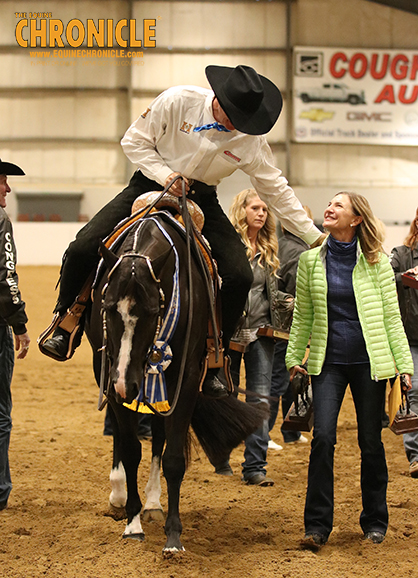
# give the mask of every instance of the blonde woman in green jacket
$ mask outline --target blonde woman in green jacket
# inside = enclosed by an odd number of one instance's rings
[[[393,272],[382,246],[383,236],[380,224],[373,214],[367,199],[357,194],[344,192],[336,195],[325,210],[323,226],[330,233],[323,245],[302,254],[298,266],[295,309],[286,358],[286,363],[292,380],[296,372],[307,373],[301,366],[310,338],[310,350],[307,369],[312,378],[314,413],[314,426],[308,477],[308,484],[304,516],[305,536],[302,541],[302,546],[315,550],[326,544],[333,525],[333,464],[338,416],[347,386],[349,383],[356,410],[358,429],[358,441],[361,452],[361,485],[363,509],[360,516],[360,523],[365,538],[379,544],[384,540],[388,523],[386,496],[388,477],[384,448],[381,439],[381,410],[385,397],[386,381],[398,372],[405,374],[409,389],[413,364],[400,315]]]

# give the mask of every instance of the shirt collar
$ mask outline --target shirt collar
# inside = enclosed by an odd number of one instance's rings
[[[202,125],[211,123],[216,122],[216,120],[213,115],[212,103],[213,99],[216,95],[211,91],[207,96],[205,100],[203,119]]]

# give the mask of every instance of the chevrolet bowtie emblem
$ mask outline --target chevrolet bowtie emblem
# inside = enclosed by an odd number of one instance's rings
[[[308,111],[302,111],[298,118],[306,119],[310,120],[314,122],[323,122],[324,120],[328,120],[332,119],[335,113],[333,112],[328,112],[321,108],[312,108]]]

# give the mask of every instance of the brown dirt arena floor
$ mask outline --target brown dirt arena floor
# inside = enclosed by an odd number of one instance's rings
[[[13,428],[10,452],[11,467],[14,486],[7,510],[0,513],[0,577],[17,578],[133,578],[153,576],[160,578],[228,577],[233,578],[341,578],[358,576],[371,578],[416,576],[418,553],[417,480],[410,479],[401,439],[388,430],[383,431],[390,476],[388,495],[391,522],[385,542],[379,546],[363,542],[358,522],[360,510],[359,460],[352,400],[347,396],[340,417],[335,471],[336,485],[335,527],[328,544],[317,554],[301,550],[298,544],[303,532],[303,514],[309,447],[293,445],[269,456],[268,474],[276,481],[272,488],[245,487],[240,480],[241,447],[234,451],[232,461],[235,476],[228,478],[215,475],[201,449],[195,449],[182,488],[181,507],[185,553],[176,559],[166,560],[160,555],[165,539],[162,524],[154,522],[145,525],[146,542],[122,540],[124,521],[116,521],[107,515],[111,458],[111,439],[102,435],[104,414],[97,411],[97,388],[93,379],[89,345],[84,341],[73,360],[61,364],[42,356],[37,350],[36,337],[49,322],[55,298],[54,287],[58,273],[58,267],[20,267],[21,290],[27,302],[32,343],[28,359],[16,362],[13,384]],[[144,449],[143,490],[149,467],[150,442],[144,442]],[[280,442],[280,431],[277,425],[272,438]],[[163,483],[163,505],[166,506],[166,491]]]

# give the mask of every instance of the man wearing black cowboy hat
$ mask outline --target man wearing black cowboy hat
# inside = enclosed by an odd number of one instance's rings
[[[14,242],[12,226],[8,216],[5,211],[7,194],[12,192],[6,180],[8,175],[25,175],[19,166],[0,160],[0,511],[7,507],[8,498],[12,488],[8,456],[10,437],[12,427],[11,412],[12,408],[11,387],[11,382],[14,363],[14,347],[18,353],[17,357],[21,359],[25,357],[28,351],[30,340],[26,327],[27,319],[25,311],[25,304],[22,300],[18,286],[18,277],[16,273],[16,250]],[[13,345],[13,333],[15,340]]]
[[[75,241],[68,248],[63,265],[58,301],[55,311],[63,315],[71,305],[98,259],[97,252],[99,240],[109,234],[117,223],[130,214],[131,205],[137,196],[145,192],[163,189],[177,175],[185,177],[187,194],[204,210],[205,223],[202,233],[209,240],[222,280],[222,300],[223,344],[226,350],[238,320],[241,315],[252,280],[252,274],[242,242],[218,203],[215,185],[239,168],[249,176],[260,197],[269,205],[286,228],[310,244],[316,243],[322,234],[308,217],[279,169],[275,167],[271,150],[264,135],[273,127],[282,109],[282,97],[278,88],[269,80],[250,67],[241,65],[236,67],[208,66],[205,71],[212,90],[191,86],[181,86],[168,89],[158,96],[128,130],[121,142],[124,152],[137,168],[127,188],[102,209],[78,234]],[[58,328],[52,337],[44,343],[44,348],[57,358],[65,359],[68,350],[69,334]],[[209,372],[203,388],[204,393],[216,396],[224,395],[226,391],[213,372]],[[169,189],[175,196],[181,196],[182,182],[180,178]]]

